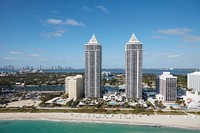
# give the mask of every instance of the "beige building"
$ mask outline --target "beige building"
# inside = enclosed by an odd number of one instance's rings
[[[83,80],[82,75],[77,75],[75,76],[69,76],[65,78],[65,92],[68,93],[69,93],[69,99],[75,99],[75,100],[79,98],[83,97],[84,92],[83,85]]]

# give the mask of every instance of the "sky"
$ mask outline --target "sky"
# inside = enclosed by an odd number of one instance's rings
[[[84,46],[90,39],[94,33],[98,41],[102,46],[102,68],[125,68],[125,45],[129,40],[132,34],[135,33],[136,37],[143,43],[143,68],[200,68],[200,0],[0,0],[0,67],[8,65],[15,65],[16,67],[29,66],[37,67],[41,65],[43,67],[59,66],[77,68],[84,68]]]

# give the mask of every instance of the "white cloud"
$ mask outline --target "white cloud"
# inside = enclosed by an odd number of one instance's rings
[[[4,60],[17,60],[17,58],[9,57],[5,57]]]
[[[193,29],[185,28],[173,28],[169,29],[158,29],[157,32],[162,34],[173,35],[185,35],[193,31],[191,30]]]
[[[37,49],[39,51],[43,51],[43,49],[39,49],[41,48]]]
[[[30,54],[27,56],[32,57],[39,57],[39,54]]]
[[[180,45],[176,48],[183,49],[195,49],[200,47],[197,45]]]
[[[95,9],[92,9],[87,6],[84,5],[80,8],[87,11],[93,11]]]
[[[152,36],[152,38],[157,39],[168,39],[164,36]]]
[[[85,24],[81,22],[77,22],[76,20],[72,19],[67,19],[65,23],[66,25],[73,26],[83,26],[81,27],[85,26]]]
[[[60,58],[55,58],[52,60],[57,61],[62,61],[64,59]]]
[[[46,23],[51,24],[59,25],[63,24],[63,21],[59,19],[54,19],[50,18],[52,19],[48,19],[47,18]]]
[[[56,19],[50,18],[52,19],[48,19],[42,22],[54,25],[61,25],[65,26],[63,25],[74,26],[78,26],[82,27],[86,25],[85,24],[81,22],[79,22],[73,19],[69,19],[71,18],[65,20],[65,21],[60,19]]]
[[[177,58],[181,56],[177,54],[171,54],[166,57],[173,58]]]
[[[163,53],[160,55],[158,55],[162,58],[177,58],[181,56],[179,54],[171,53],[165,52],[167,53]]]
[[[200,42],[200,36],[188,35],[190,36],[186,36],[185,39],[185,41],[190,42]]]
[[[100,10],[105,12],[108,13],[109,13],[109,11],[106,7],[102,5],[98,5],[98,6],[95,7],[99,9],[100,9]]]
[[[22,52],[16,51],[9,51],[10,54],[22,54]]]
[[[47,37],[59,37],[64,36],[62,35],[66,32],[63,30],[57,30],[59,31],[51,32],[41,33],[42,36]]]
[[[164,60],[163,59],[173,58],[177,58],[182,57],[178,54],[172,53],[165,52],[167,53],[157,54],[149,54],[146,56],[154,58],[161,60],[160,59]]]
[[[61,13],[57,10],[54,10],[50,11],[51,13],[56,14]]]
[[[48,59],[44,58],[39,58],[39,61],[48,61]]]

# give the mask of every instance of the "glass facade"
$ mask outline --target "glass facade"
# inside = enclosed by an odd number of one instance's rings
[[[125,75],[126,93],[127,98],[132,99],[141,99],[142,97],[142,43],[140,43],[137,39],[134,34],[133,34],[130,40],[126,45],[125,48],[126,64]]]
[[[88,98],[97,98],[101,97],[101,71],[102,53],[102,49],[101,45],[97,42],[95,37],[93,34],[93,36],[89,42],[89,43],[85,45],[85,97]]]

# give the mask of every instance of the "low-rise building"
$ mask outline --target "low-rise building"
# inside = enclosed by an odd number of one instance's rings
[[[190,108],[200,108],[200,93],[199,92],[187,91],[186,90],[186,95],[181,97],[184,99],[182,100],[184,100],[187,107]]]
[[[164,102],[164,96],[160,94],[157,94],[156,96],[156,100],[159,101]]]
[[[125,94],[112,93],[108,93],[103,95],[103,100],[108,101],[115,100],[119,101],[123,101],[124,98],[125,100]]]

